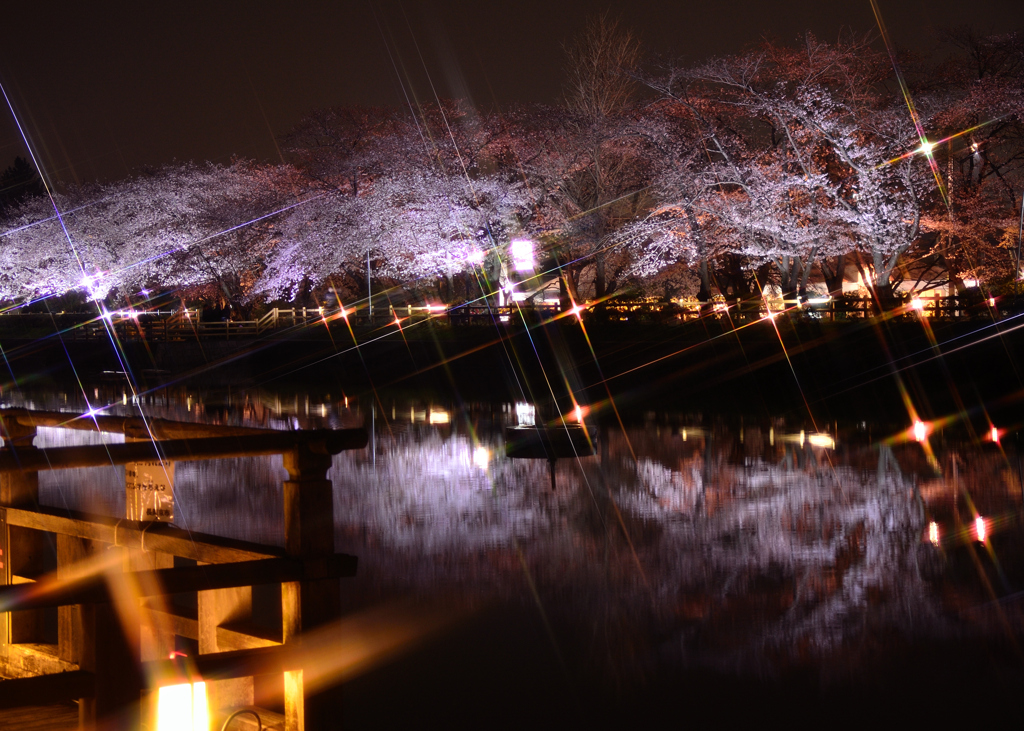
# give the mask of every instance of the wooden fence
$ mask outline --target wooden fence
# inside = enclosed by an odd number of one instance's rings
[[[334,453],[364,447],[368,438],[362,429],[285,432],[103,416],[82,418],[63,413],[5,410],[0,412],[4,446],[0,451],[0,606],[8,611],[0,614],[0,674],[11,679],[0,682],[0,709],[78,701],[79,728],[137,729],[154,710],[156,685],[188,670],[211,668],[207,683],[211,706],[222,720],[235,709],[253,706],[262,684],[276,684],[283,696],[284,717],[261,709],[262,720],[277,718],[282,729],[329,728],[336,720],[337,691],[307,693],[301,669],[310,656],[299,652],[302,633],[337,620],[340,614],[340,578],[355,575],[356,558],[333,553],[333,490],[327,474]],[[171,526],[39,507],[39,471],[116,465],[150,461],[200,460],[282,453],[288,478],[284,483],[284,549],[182,530]],[[42,449],[31,444],[40,426],[124,433],[126,443]],[[281,584],[281,625],[275,632],[252,626],[253,585]],[[166,660],[176,649],[178,637],[198,642],[199,655],[187,660]],[[159,598],[184,593],[193,597],[195,610],[178,609]]]

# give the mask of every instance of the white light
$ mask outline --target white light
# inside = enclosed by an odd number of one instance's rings
[[[924,302],[920,298],[914,297],[911,302],[911,307],[916,310],[920,311],[924,310],[925,306]]]
[[[992,426],[990,432],[990,438],[992,442],[998,444],[999,442],[999,432],[998,427]]]
[[[915,420],[913,427],[913,433],[914,437],[917,442],[924,442],[928,433],[928,425],[919,420]]]
[[[972,288],[978,285],[978,279],[963,279],[963,283],[966,288]]]
[[[516,402],[515,407],[518,426],[535,426],[535,408],[533,404],[522,402]]]
[[[205,681],[192,684],[184,684],[160,687],[158,695],[158,708],[157,731],[207,731],[210,726]]]
[[[985,520],[980,514],[975,520],[975,529],[977,541],[983,543],[987,540],[987,528]]]
[[[512,240],[510,247],[515,270],[519,272],[534,270],[534,245],[532,241],[523,239]]]
[[[490,457],[490,451],[485,447],[479,446],[474,449],[472,458],[474,465],[483,470],[486,470],[488,466]]]
[[[924,140],[921,145],[916,152],[921,152],[926,155],[930,155],[936,144],[929,141]]]
[[[929,525],[929,540],[934,546],[939,546],[939,528],[936,522],[932,521]]]
[[[450,421],[450,417],[448,413],[442,410],[431,410],[429,413],[428,422],[433,425],[448,424]]]
[[[827,304],[831,299],[830,295],[824,297],[810,298],[807,300],[807,304]]]
[[[467,261],[472,264],[481,264],[484,260],[485,256],[485,252],[478,250],[470,253],[467,257]]]
[[[577,404],[574,409],[574,413],[575,419],[578,423],[582,423],[585,415],[585,411],[581,406]]]
[[[430,312],[441,312],[445,311],[446,307],[440,304],[427,304],[426,309]]]
[[[527,293],[517,292],[512,292],[511,297],[512,302],[521,302],[527,300],[529,296]]]
[[[989,300],[989,306],[993,308],[995,308],[996,304],[996,301],[994,297],[990,297]]]

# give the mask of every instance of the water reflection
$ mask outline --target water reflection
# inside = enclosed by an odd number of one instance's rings
[[[329,475],[335,486],[336,548],[360,556],[362,597],[346,599],[352,605],[390,594],[464,592],[520,604],[550,620],[552,641],[574,666],[589,667],[618,686],[633,684],[664,664],[764,671],[860,645],[867,634],[947,632],[975,608],[1012,593],[1022,575],[1009,556],[999,556],[998,536],[1018,532],[1022,485],[1017,455],[994,444],[946,442],[940,433],[931,434],[934,459],[912,440],[881,447],[866,425],[818,431],[782,420],[746,421],[680,414],[649,414],[623,427],[599,424],[596,455],[556,463],[558,491],[549,490],[548,462],[505,457],[502,429],[520,422],[526,409],[518,404],[456,404],[409,399],[357,401],[341,395],[279,394],[257,391],[215,395],[169,389],[142,404],[150,417],[284,429],[365,424],[373,430],[370,448],[337,456]],[[281,458],[254,458],[178,464],[175,490],[179,524],[195,530],[281,545]],[[123,467],[41,474],[41,499],[52,506],[124,515]],[[69,393],[5,394],[4,405],[82,411],[86,405]],[[991,552],[975,551],[976,578],[964,569],[950,580],[949,568],[961,565],[978,515],[982,515]],[[39,429],[38,446],[120,440],[120,436]],[[112,395],[107,413],[135,415],[138,405]]]

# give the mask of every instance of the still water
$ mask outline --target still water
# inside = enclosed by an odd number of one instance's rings
[[[87,389],[5,392],[2,406],[78,412],[102,405],[107,413],[281,429],[364,426],[372,433],[368,448],[336,455],[329,476],[335,486],[335,549],[360,557],[360,575],[346,590],[345,607],[358,610],[402,596],[467,598],[481,608],[501,607],[495,620],[458,640],[487,648],[454,658],[453,683],[476,689],[482,674],[504,684],[509,676],[538,678],[545,690],[520,702],[527,707],[549,697],[644,699],[671,678],[696,672],[731,678],[779,679],[810,669],[817,685],[869,682],[872,669],[920,646],[979,641],[996,646],[1021,634],[1019,537],[1022,489],[1019,452],[1001,434],[933,431],[918,442],[909,424],[818,424],[779,419],[652,411],[624,416],[622,422],[584,419],[594,442],[595,455],[557,461],[552,492],[547,460],[507,458],[503,430],[523,419],[523,404],[467,403],[395,395],[357,401],[338,394],[267,391],[208,392],[179,385],[133,401],[114,384]],[[283,543],[280,457],[178,463],[175,474],[175,524],[192,530],[279,545]],[[41,500],[51,506],[124,517],[124,468],[41,473]],[[121,436],[40,428],[37,447],[123,440]],[[362,710],[355,698],[356,726],[388,725],[380,707]],[[436,647],[410,667],[410,677],[435,671]],[[1011,657],[990,661],[1018,678],[1021,665]],[[369,684],[366,697],[382,696]]]

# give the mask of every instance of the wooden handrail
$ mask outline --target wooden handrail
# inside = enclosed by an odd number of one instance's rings
[[[154,596],[288,582],[320,580],[356,576],[357,557],[343,554],[334,555],[303,559],[271,558],[242,562],[179,567],[119,573],[133,587],[134,596]],[[0,603],[6,611],[34,609],[80,604],[104,603],[111,601],[107,574],[100,572],[76,582],[54,579],[25,584],[0,586]]]
[[[228,563],[283,556],[285,552],[283,548],[185,530],[163,523],[142,523],[98,515],[41,506],[32,509],[22,508],[0,508],[5,513],[8,525],[92,540],[125,548],[169,554],[206,563]]]
[[[0,452],[0,472],[43,471],[73,468],[94,467],[160,460],[187,461],[281,454],[303,445],[326,454],[337,454],[345,450],[366,447],[368,439],[365,429],[317,430],[192,439],[180,439],[152,442],[64,447],[44,449],[7,447]]]
[[[0,413],[0,419],[14,418],[19,424],[29,427],[50,427],[97,432],[143,434],[151,433],[154,438],[164,440],[224,436],[239,436],[257,434],[282,433],[277,430],[253,427],[205,424],[154,418],[144,420],[138,417],[127,417],[44,411],[33,411],[25,409],[2,409]]]

